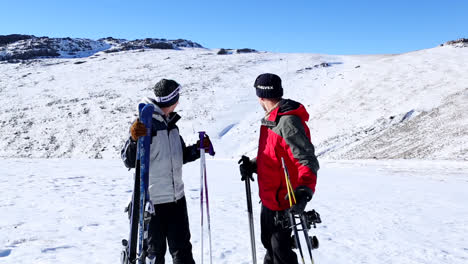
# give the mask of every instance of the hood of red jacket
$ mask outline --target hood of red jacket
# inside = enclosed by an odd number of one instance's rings
[[[270,116],[269,120],[276,120],[277,115],[278,116],[285,115],[295,115],[301,118],[302,121],[307,122],[309,119],[309,115],[307,111],[303,105],[298,102],[295,101],[290,99],[282,99],[280,102],[279,106],[276,111],[273,111]]]

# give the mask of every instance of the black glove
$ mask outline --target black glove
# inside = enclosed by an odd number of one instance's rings
[[[248,158],[248,157],[243,155],[239,161],[238,164],[240,164],[239,167],[240,168],[241,180],[243,181],[247,179],[254,181],[254,179],[252,175],[254,173],[256,173],[256,163]]]
[[[298,186],[294,192],[296,200],[296,204],[291,208],[291,212],[294,214],[301,214],[303,213],[308,202],[312,199],[313,193],[313,192],[309,187],[305,186]]]

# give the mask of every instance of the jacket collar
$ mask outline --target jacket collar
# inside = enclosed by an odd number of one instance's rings
[[[295,115],[301,118],[306,123],[309,119],[309,115],[303,105],[295,101],[288,99],[283,99],[279,102],[279,106],[272,110],[268,116],[262,119],[262,125],[266,126],[271,128],[277,126],[277,121],[280,116],[287,115]]]
[[[165,116],[166,122],[167,120],[168,125],[175,125],[181,118],[181,117],[178,113],[174,112],[168,115],[170,116],[166,117]]]
[[[153,118],[161,122],[167,123],[165,124],[169,126],[172,125],[172,126],[176,124],[181,118],[182,117],[175,112],[171,113],[166,117],[164,113],[161,108],[157,105],[155,100],[149,97],[146,97],[141,100],[141,103],[150,104],[154,106]]]
[[[276,126],[277,124],[277,123],[276,119],[278,115],[279,107],[277,107],[271,111],[269,115],[261,120],[261,124],[267,127],[271,128]]]

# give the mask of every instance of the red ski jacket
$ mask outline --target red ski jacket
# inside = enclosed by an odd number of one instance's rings
[[[297,102],[283,98],[277,108],[271,112],[267,119],[263,119],[260,131],[259,147],[256,160],[257,168],[259,191],[260,198],[263,205],[271,210],[278,211],[284,210],[290,207],[289,202],[285,198],[287,194],[287,187],[283,168],[281,158],[284,158],[289,174],[292,187],[295,189],[299,186],[303,185],[309,187],[314,193],[317,179],[317,171],[319,168],[319,164],[315,155],[314,147],[310,139],[310,131],[305,122],[310,118],[304,106]]]

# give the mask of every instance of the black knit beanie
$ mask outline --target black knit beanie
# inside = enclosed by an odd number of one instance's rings
[[[281,98],[283,95],[283,90],[280,77],[274,74],[269,73],[266,73],[259,75],[255,81],[254,86],[256,89],[256,93],[258,97],[263,98],[267,98],[272,99]]]
[[[176,103],[178,103],[177,102],[179,98],[179,94],[181,87],[178,83],[173,80],[161,79],[160,81],[156,83],[153,89],[155,96],[155,100],[157,105],[162,108],[164,107],[168,107]]]

